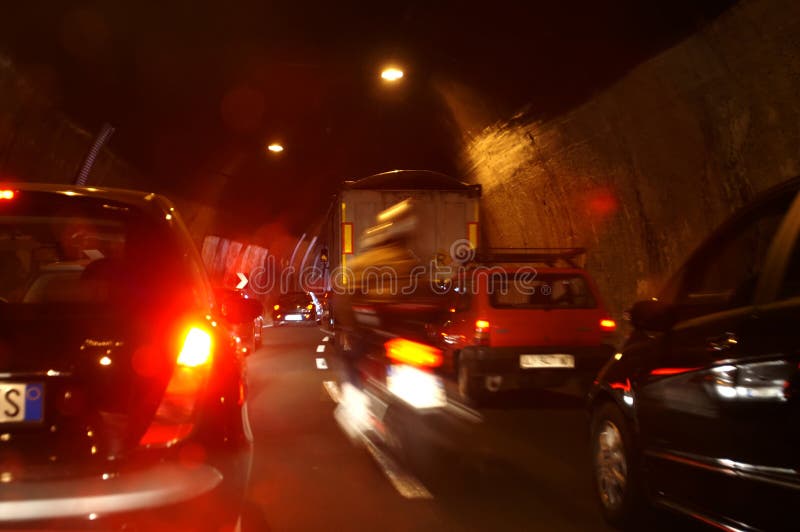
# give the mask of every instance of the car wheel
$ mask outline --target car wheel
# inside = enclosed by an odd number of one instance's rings
[[[458,364],[457,378],[458,390],[460,396],[467,401],[477,406],[481,403],[482,397],[482,390],[479,384],[479,379],[473,376],[465,364]]]
[[[642,494],[640,490],[638,463],[635,446],[628,421],[616,405],[606,402],[593,412],[592,421],[592,460],[595,489],[604,518],[613,525],[618,526],[632,525],[641,514],[641,504]]]

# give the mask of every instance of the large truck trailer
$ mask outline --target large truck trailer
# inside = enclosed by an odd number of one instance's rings
[[[371,176],[354,181],[346,181],[331,206],[325,232],[321,240],[327,244],[328,253],[327,282],[329,288],[341,288],[349,282],[348,268],[369,243],[365,232],[379,224],[376,215],[405,200],[412,200],[417,227],[406,243],[423,265],[434,263],[445,267],[453,262],[453,255],[467,256],[476,252],[479,246],[480,225],[479,214],[480,185],[470,185],[436,172],[417,170],[397,170]]]

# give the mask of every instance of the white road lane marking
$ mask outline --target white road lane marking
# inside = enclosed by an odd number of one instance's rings
[[[395,461],[382,451],[365,435],[361,434],[361,439],[372,457],[378,463],[384,474],[389,480],[401,496],[410,499],[433,499],[432,495],[420,481],[402,469]]]
[[[324,370],[328,369],[327,363],[324,357],[319,357],[317,358],[316,359],[316,365],[317,369]]]
[[[341,400],[341,396],[340,391],[338,385],[335,381],[323,381],[323,385],[325,389],[331,398],[333,402],[338,404]]]
[[[405,471],[389,456],[384,452],[363,432],[358,430],[355,436],[364,446],[381,469],[384,474],[399,494],[405,498],[414,499],[433,499],[433,495],[420,481]],[[342,416],[341,391],[336,381],[323,381],[323,386],[333,401],[339,405],[334,414],[337,422],[345,433],[350,433],[354,428],[345,426],[348,422]]]
[[[317,346],[316,351],[317,353],[321,353],[325,351],[325,348],[326,346],[322,344],[321,344]]]
[[[322,342],[328,342],[330,338],[328,337],[330,336],[325,336],[322,340]]]

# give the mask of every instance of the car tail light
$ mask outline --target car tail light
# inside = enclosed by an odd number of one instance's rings
[[[611,319],[605,318],[607,319],[601,319],[599,323],[601,330],[605,332],[614,332],[617,326],[615,321]]]
[[[312,310],[313,308],[313,304],[308,304],[306,308],[309,310]]]
[[[385,343],[386,354],[392,361],[417,367],[436,367],[441,365],[443,361],[441,351],[434,347],[424,344],[401,338],[394,338]]]
[[[0,189],[0,200],[12,200],[14,199],[16,194],[14,190],[4,189]]]
[[[279,304],[275,304],[272,309],[276,311],[280,309],[280,305]]]
[[[475,345],[489,345],[490,341],[490,325],[489,321],[485,320],[476,320],[475,325]]]
[[[196,327],[191,327],[187,333],[180,353],[176,363],[180,366],[192,368],[206,364],[210,361],[212,341],[211,336],[207,331]]]
[[[194,427],[194,412],[199,395],[207,380],[213,353],[213,342],[211,334],[205,329],[198,327],[190,327],[186,333],[172,375],[150,426],[140,440],[140,446],[169,446],[188,436]]]

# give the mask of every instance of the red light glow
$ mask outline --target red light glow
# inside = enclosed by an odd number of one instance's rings
[[[606,331],[611,332],[616,330],[616,323],[614,320],[610,319],[604,319],[600,320],[600,328],[604,331]]]
[[[390,359],[396,362],[418,367],[436,367],[442,364],[442,355],[440,350],[434,347],[424,344],[400,338],[395,338],[384,343],[387,355]]]
[[[193,326],[187,333],[183,346],[177,361],[179,365],[190,367],[195,367],[207,364],[211,358],[212,346],[212,341],[211,336],[208,332]]]
[[[653,369],[650,373],[650,375],[655,376],[664,376],[675,375],[695,371],[702,368],[698,367],[664,367]]]

